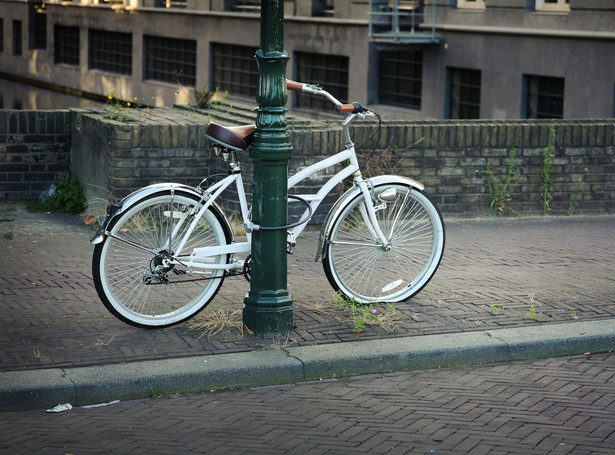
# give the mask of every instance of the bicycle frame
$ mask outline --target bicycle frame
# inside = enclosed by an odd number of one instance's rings
[[[202,198],[205,203],[200,208],[176,249],[175,259],[169,258],[169,264],[181,264],[190,268],[201,269],[235,269],[243,267],[243,263],[237,262],[226,264],[213,264],[212,258],[216,256],[240,253],[246,253],[251,251],[251,234],[253,230],[258,230],[260,226],[255,225],[251,222],[239,164],[234,156],[231,166],[233,172],[227,177],[208,188]],[[246,229],[247,241],[219,246],[196,248],[188,255],[181,256],[182,251],[198,220],[222,193],[234,183],[235,183],[240,204],[242,219]],[[288,180],[288,190],[309,177],[335,165],[348,161],[348,165],[331,177],[320,189],[315,195],[299,195],[310,205],[312,213],[316,211],[320,204],[331,190],[348,177],[353,176],[353,181],[360,189],[364,196],[366,201],[372,201],[368,185],[362,178],[354,147],[349,135],[347,125],[353,120],[356,115],[351,113],[343,124],[346,135],[347,141],[345,150],[303,169]],[[375,214],[376,210],[373,204],[364,204],[361,209],[364,220],[374,239],[380,240],[383,249],[389,248],[389,242],[379,226]],[[288,231],[289,238],[294,239],[298,237],[307,225],[309,218],[303,223],[298,225]],[[179,232],[182,223],[177,224],[170,236],[169,243],[173,242],[171,236]],[[309,209],[305,209],[302,217],[309,213]]]

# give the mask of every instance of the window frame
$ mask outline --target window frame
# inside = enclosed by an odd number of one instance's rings
[[[565,97],[565,78],[561,77],[550,76],[531,74],[523,74],[523,91],[522,118],[529,119],[564,119]],[[548,92],[540,88],[541,83],[562,83],[562,90],[561,94],[552,91]],[[541,109],[541,105],[546,104],[548,105],[557,99],[561,99],[561,111],[556,114],[549,110],[545,109]]]
[[[55,24],[54,29],[54,55],[53,60],[55,64],[67,65],[76,67],[80,67],[80,53],[81,49],[80,42],[80,28],[75,26],[68,26],[60,24]],[[65,43],[59,38],[68,36],[68,32],[72,33],[76,32],[77,37],[76,46],[71,43]],[[74,51],[76,48],[76,52],[64,52],[67,51]]]
[[[255,57],[255,55],[259,47],[217,42],[210,42],[210,50],[211,86],[235,96],[248,97],[254,98],[258,89],[258,68]]]
[[[424,57],[423,50],[404,50],[380,51],[378,57],[378,103],[387,105],[396,106],[409,109],[420,110],[422,105],[422,99],[423,63]],[[412,67],[412,71],[408,72],[401,70],[402,65],[404,68],[408,66]],[[399,88],[405,84],[411,88],[407,92]],[[386,90],[383,86],[392,87],[387,82],[394,85],[392,90]],[[410,99],[410,102],[403,102],[403,99]],[[409,54],[408,58],[404,58],[405,54]],[[382,68],[388,63],[387,68]]]
[[[175,84],[188,87],[196,87],[197,72],[198,44],[196,40],[182,39],[153,35],[147,35],[143,34],[143,80],[157,82]],[[192,61],[180,60],[180,57],[185,57],[189,55],[193,56]],[[171,70],[172,64],[177,64],[179,68]]]
[[[13,20],[12,23],[12,56],[23,56],[23,22],[20,20]]]
[[[128,32],[118,32],[101,29],[92,28],[88,30],[88,69],[95,70],[120,75],[131,76],[133,67],[132,62],[132,52],[133,34]],[[108,39],[115,37],[119,39]],[[124,41],[129,39],[129,43]]]
[[[486,8],[485,0],[457,0],[457,9],[472,10],[485,10]]]
[[[445,112],[446,119],[481,119],[482,78],[482,72],[480,69],[457,67],[447,67],[446,103]],[[465,96],[467,94],[478,88],[478,100],[473,100]],[[477,75],[479,79],[478,85],[473,84],[469,79]],[[467,113],[474,109],[476,110],[476,115],[462,115]],[[454,80],[460,78],[458,82]]]
[[[565,13],[570,12],[569,0],[555,0],[557,3],[550,3],[552,2],[547,3],[547,0],[535,0],[535,11],[540,12],[556,12]]]
[[[332,95],[337,99],[343,103],[348,101],[349,85],[349,57],[345,55],[319,53],[300,51],[295,51],[293,60],[295,79],[306,83],[319,84]],[[316,97],[306,94],[297,92],[293,92],[293,98],[292,103],[294,107],[310,109],[327,110],[331,107],[330,101],[321,97]],[[314,62],[319,59],[323,62],[322,63]]]

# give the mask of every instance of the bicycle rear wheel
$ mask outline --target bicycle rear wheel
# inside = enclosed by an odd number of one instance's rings
[[[224,270],[203,270],[198,274],[180,264],[169,265],[166,261],[175,251],[193,219],[196,212],[194,208],[199,208],[199,198],[187,193],[166,191],[143,198],[110,222],[108,230],[118,238],[108,235],[104,242],[95,247],[93,259],[93,276],[97,293],[109,311],[121,320],[132,325],[145,328],[164,327],[182,322],[198,313],[213,299],[222,284],[224,276]],[[231,242],[231,234],[220,219],[221,215],[209,208],[200,219],[182,251],[182,256],[189,255],[194,248],[227,244]],[[223,264],[228,261],[227,255],[220,255],[213,258],[214,263]],[[171,248],[169,246],[169,232],[173,232]]]
[[[346,204],[331,226],[324,254],[323,265],[326,275],[334,289],[359,302],[399,302],[416,295],[430,280],[436,271],[442,257],[445,240],[444,227],[440,211],[425,193],[408,185],[390,182],[376,186],[374,190],[377,201],[382,194],[383,200],[378,201],[376,214],[380,228],[390,243],[390,249],[386,250],[371,232],[369,223],[365,222],[365,199],[361,192],[351,201]]]

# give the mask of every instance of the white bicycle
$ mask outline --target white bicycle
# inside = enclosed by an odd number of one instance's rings
[[[229,161],[229,176],[203,189],[206,179],[197,187],[173,183],[155,184],[138,190],[107,209],[107,215],[91,242],[95,246],[93,258],[93,278],[98,295],[111,313],[128,324],[146,328],[164,327],[185,321],[206,307],[219,290],[225,277],[233,275],[249,275],[252,231],[259,229],[287,229],[287,250],[292,254],[297,239],[306,226],[312,214],[330,191],[346,178],[352,177],[353,186],[339,198],[328,213],[321,229],[317,258],[322,260],[326,276],[334,289],[357,302],[399,302],[416,295],[432,278],[442,258],[445,240],[445,231],[440,211],[425,193],[423,185],[409,178],[387,175],[363,179],[348,126],[358,118],[376,115],[358,103],[343,104],[319,86],[288,81],[286,88],[328,98],[346,117],[343,123],[346,149],[306,168],[288,179],[289,190],[317,173],[341,163],[346,165],[328,180],[315,194],[288,196],[306,205],[299,222],[281,227],[256,226],[252,223],[237,153],[244,151],[250,146],[256,127],[252,125],[225,127],[212,122],[208,125],[207,136]],[[225,190],[234,184],[246,233],[246,241],[237,242],[227,218],[216,201]]]

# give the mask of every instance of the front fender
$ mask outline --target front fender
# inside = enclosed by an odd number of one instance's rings
[[[315,261],[319,261],[325,257],[326,253],[325,249],[326,243],[329,237],[330,229],[348,203],[354,199],[361,191],[356,184],[339,198],[328,213],[326,218],[323,223],[319,237],[319,241]],[[424,185],[413,179],[405,177],[392,175],[382,175],[371,178],[365,180],[368,186],[375,188],[381,185],[393,183],[409,186],[421,191],[424,189]]]
[[[116,204],[110,204],[107,210],[107,215],[101,224],[93,238],[89,242],[95,245],[101,243],[106,237],[106,228],[113,219],[131,207],[144,198],[154,194],[172,190],[184,192],[194,196],[200,199],[203,195],[193,187],[184,184],[174,183],[159,183],[147,186],[131,193]],[[223,223],[226,230],[232,236],[232,230],[229,222],[222,209],[215,202],[211,205],[211,209],[219,215],[219,218]]]

